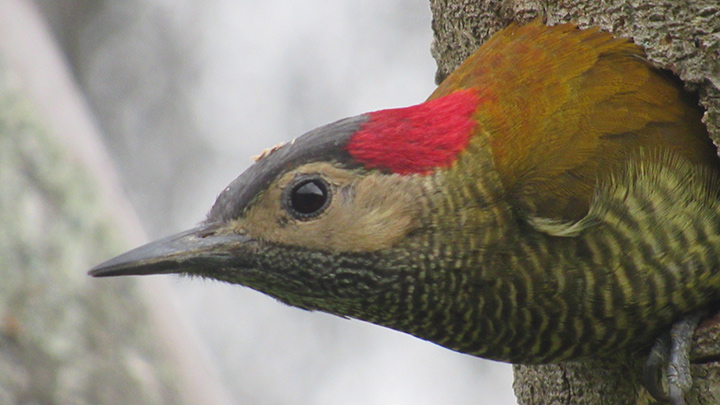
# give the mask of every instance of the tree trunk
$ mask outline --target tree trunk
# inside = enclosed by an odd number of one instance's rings
[[[649,60],[659,67],[671,70],[681,78],[690,90],[697,91],[701,104],[706,110],[704,121],[716,146],[720,141],[720,3],[716,0],[696,0],[679,2],[675,0],[609,0],[605,1],[585,0],[545,1],[523,0],[430,0],[435,40],[431,50],[438,64],[436,79],[438,83],[451,72],[487,38],[513,21],[526,22],[541,15],[549,26],[570,21],[582,27],[598,26],[619,36],[632,38],[635,43],[645,47]],[[515,391],[519,404],[620,404],[652,402],[639,381],[640,365],[644,356],[639,353],[636,358],[622,358],[537,366],[515,366]],[[696,333],[692,356],[693,387],[687,398],[690,403],[720,403],[720,338],[720,316],[702,322]]]

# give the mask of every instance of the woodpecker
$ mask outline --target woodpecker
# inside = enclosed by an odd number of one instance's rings
[[[548,27],[538,21],[525,25],[514,24],[494,35],[445,80],[422,105],[371,112],[331,123],[266,152],[220,194],[206,219],[196,228],[138,248],[91,269],[92,276],[144,275],[173,273],[205,277],[250,287],[292,306],[363,320],[417,336],[459,352],[510,363],[537,364],[577,360],[649,348],[660,334],[685,316],[702,309],[720,298],[720,208],[718,201],[720,160],[704,126],[697,103],[671,74],[652,67],[639,46],[595,29],[582,30],[571,24]]]

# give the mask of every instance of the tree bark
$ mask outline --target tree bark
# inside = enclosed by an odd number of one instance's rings
[[[701,105],[706,111],[703,119],[715,144],[720,144],[720,3],[716,0],[679,1],[675,0],[544,0],[430,0],[433,19],[434,42],[431,50],[438,64],[436,81],[441,81],[495,32],[514,21],[522,23],[541,15],[549,26],[571,21],[583,28],[597,26],[618,36],[628,37],[645,48],[649,60],[657,66],[672,71],[684,81],[688,89],[697,92]],[[653,403],[639,381],[640,365],[644,356],[640,354],[632,358],[622,357],[601,360],[537,366],[515,366],[515,391],[519,404],[546,404],[555,403],[578,404]],[[720,320],[720,316],[704,321],[696,332],[692,356],[693,387],[687,398],[690,403],[720,403]]]

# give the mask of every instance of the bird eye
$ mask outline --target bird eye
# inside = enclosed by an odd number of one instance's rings
[[[323,212],[330,202],[331,196],[330,190],[326,181],[318,177],[313,177],[301,179],[294,184],[290,190],[288,198],[286,199],[288,211],[295,217],[299,219],[309,219],[318,215]]]

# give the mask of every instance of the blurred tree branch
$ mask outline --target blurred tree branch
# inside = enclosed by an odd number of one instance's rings
[[[167,294],[156,284],[127,279],[102,284],[87,276],[86,271],[93,265],[143,240],[142,230],[122,194],[114,172],[84,98],[73,79],[62,53],[33,2],[29,0],[0,0],[0,279],[0,404],[34,403],[127,403],[150,404],[173,403],[228,403],[191,345],[175,327],[171,332],[165,325],[175,320],[174,312],[165,310],[160,321],[155,308],[161,308]],[[191,364],[184,360],[195,357]]]

